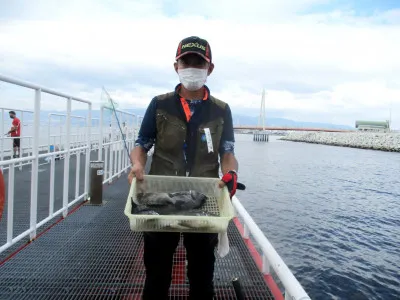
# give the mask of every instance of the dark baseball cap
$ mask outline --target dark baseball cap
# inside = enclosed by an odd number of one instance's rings
[[[178,48],[176,54],[176,60],[187,54],[197,54],[204,58],[207,62],[211,62],[212,60],[211,50],[208,42],[204,39],[202,39],[196,36],[191,36],[184,39],[179,43]]]

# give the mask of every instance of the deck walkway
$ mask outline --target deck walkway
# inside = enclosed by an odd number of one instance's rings
[[[26,240],[19,242],[16,246],[1,254],[0,277],[0,300],[38,299],[140,299],[145,277],[145,271],[142,259],[143,252],[142,241],[142,234],[131,232],[128,219],[123,212],[128,193],[128,184],[124,176],[109,185],[103,185],[103,206],[93,206],[86,203],[77,205],[72,213],[65,219],[55,218],[55,221],[45,226],[53,225],[48,229],[44,228],[37,233],[42,232],[37,239],[26,245]],[[224,258],[217,257],[215,275],[215,283],[217,299],[236,299],[231,282],[232,277],[239,277],[247,299],[273,299],[268,288],[236,226],[232,221],[229,227],[230,253]],[[29,196],[24,191],[23,185],[29,185],[30,177],[29,167],[25,167],[23,171],[16,170],[16,181],[21,188],[16,187],[15,204],[14,211],[20,214],[14,218],[15,229],[27,230],[29,219]],[[172,299],[186,299],[188,288],[185,273],[185,250],[180,244],[175,255],[175,264],[170,294]],[[42,167],[43,180],[39,180],[39,199],[38,211],[48,212],[47,172],[48,164]],[[5,224],[7,217],[3,216],[0,226],[0,240],[5,238]],[[74,191],[75,180],[70,180],[70,192]],[[56,172],[62,172],[63,160],[56,168]],[[74,173],[74,161],[71,159],[71,178]],[[56,205],[61,205],[60,198],[56,197]],[[11,252],[25,245],[10,257]],[[81,165],[84,161],[84,154],[81,159]]]

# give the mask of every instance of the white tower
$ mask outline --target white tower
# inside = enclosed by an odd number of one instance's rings
[[[269,136],[266,132],[265,123],[265,89],[263,89],[262,96],[260,112],[258,123],[258,127],[263,129],[261,130],[255,130],[254,133],[253,137],[253,141],[257,141],[268,142],[269,140]]]
[[[262,127],[263,132],[265,129],[265,89],[263,89],[262,96],[260,112],[258,123],[258,127]]]

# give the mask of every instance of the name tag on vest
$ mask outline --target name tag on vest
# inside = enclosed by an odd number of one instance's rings
[[[209,128],[204,128],[207,144],[208,149],[208,153],[214,152],[213,151],[213,144],[211,135],[210,130]]]

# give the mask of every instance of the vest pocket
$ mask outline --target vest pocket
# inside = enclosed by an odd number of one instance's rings
[[[175,117],[162,113],[157,113],[156,117],[157,131],[157,143],[165,150],[174,151],[172,152],[178,151],[182,151],[183,147],[183,142],[186,138],[186,125],[182,121]]]

